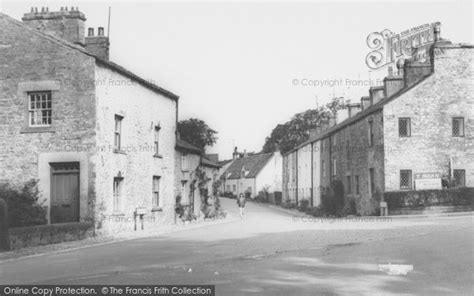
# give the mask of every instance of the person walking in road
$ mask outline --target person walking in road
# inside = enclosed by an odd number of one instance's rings
[[[240,212],[240,216],[242,220],[244,215],[244,210],[246,202],[246,199],[244,194],[242,193],[240,193],[237,199],[237,203],[239,207]]]

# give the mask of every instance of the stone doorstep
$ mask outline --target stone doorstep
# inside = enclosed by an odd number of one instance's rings
[[[97,246],[121,242],[131,240],[152,237],[177,232],[195,229],[203,227],[227,223],[237,220],[237,217],[234,217],[230,214],[228,212],[226,218],[214,220],[203,220],[203,222],[196,222],[188,224],[172,225],[160,229],[160,231],[147,232],[137,231],[126,232],[119,236],[113,235],[115,236],[108,235],[92,237],[86,239],[39,246],[28,247],[16,250],[4,252],[0,252],[0,263],[10,261],[52,254],[65,252],[75,250]]]

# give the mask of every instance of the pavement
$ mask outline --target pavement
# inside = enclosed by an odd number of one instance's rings
[[[39,256],[19,258],[0,262],[0,284],[208,284],[216,285],[216,295],[441,295],[474,295],[472,280],[474,262],[473,215],[393,219],[377,217],[356,217],[348,219],[322,219],[309,217],[290,211],[283,211],[261,204],[247,203],[245,219],[235,219],[229,222],[150,237],[45,254]],[[413,270],[406,275],[389,275],[379,269],[379,264],[413,264]],[[222,199],[222,205],[235,217],[239,216],[235,200]]]

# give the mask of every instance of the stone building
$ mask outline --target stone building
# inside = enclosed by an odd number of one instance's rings
[[[230,165],[221,176],[223,183],[223,188],[224,192],[239,196],[240,192],[246,194],[248,197],[253,198],[257,196],[259,192],[264,191],[271,193],[272,192],[281,192],[282,176],[282,157],[280,151],[272,153],[248,154],[244,153],[241,157],[234,157],[234,159]]]
[[[59,11],[40,10],[33,8],[31,12],[25,13],[22,23],[0,12],[0,77],[2,93],[0,100],[0,180],[19,186],[28,180],[37,179],[42,203],[48,210],[48,221],[52,223],[82,221],[94,221],[97,231],[110,232],[122,230],[133,230],[136,210],[144,211],[146,225],[172,223],[174,219],[174,193],[175,139],[178,104],[178,96],[108,60],[109,41],[101,27],[96,37],[92,28],[85,37],[85,15],[76,8],[63,8]]]
[[[206,157],[201,149],[181,139],[177,139],[176,143],[175,166],[175,197],[180,196],[180,203],[184,206],[190,206],[191,210],[198,218],[202,216],[201,207],[205,198],[211,198],[213,194],[213,184],[218,179],[219,163]],[[206,183],[202,185],[207,190],[207,197],[201,195],[199,188],[199,182]]]
[[[474,108],[473,63],[474,49],[472,45],[456,44],[440,39],[439,32],[435,32],[436,40],[429,48],[429,57],[424,60],[410,59],[397,64],[397,74],[390,69],[383,86],[370,88],[368,97],[362,97],[360,106],[353,104],[337,113],[348,112],[338,117],[346,119],[313,136],[307,141],[285,155],[283,163],[283,200],[288,200],[299,204],[302,199],[309,199],[314,206],[318,206],[321,194],[325,192],[333,181],[338,180],[343,183],[346,201],[353,198],[358,213],[364,215],[377,214],[384,192],[420,189],[416,187],[415,177],[425,174],[439,175],[439,188],[445,185],[474,187],[474,162],[468,160],[474,159]],[[315,147],[320,147],[320,151],[315,152]]]

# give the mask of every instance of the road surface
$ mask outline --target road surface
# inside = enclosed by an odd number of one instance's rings
[[[133,240],[91,247],[59,253],[0,262],[0,284],[215,284],[217,295],[399,295],[474,295],[472,283],[473,269],[473,223],[472,216],[379,220],[361,219],[323,220],[298,217],[291,213],[263,205],[248,203],[245,219],[164,235],[159,237]],[[379,264],[413,264],[414,270],[405,275],[389,275],[379,269]],[[234,217],[238,215],[235,200],[222,199],[222,203]]]

